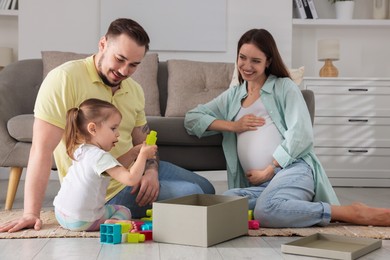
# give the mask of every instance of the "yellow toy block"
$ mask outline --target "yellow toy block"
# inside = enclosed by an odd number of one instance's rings
[[[248,221],[251,220],[253,220],[253,210],[248,210]]]
[[[128,233],[127,238],[127,242],[130,243],[135,243],[144,242],[145,240],[145,236],[144,234],[136,233]]]
[[[149,145],[155,145],[157,140],[157,132],[152,130],[147,136],[146,139],[146,144]]]

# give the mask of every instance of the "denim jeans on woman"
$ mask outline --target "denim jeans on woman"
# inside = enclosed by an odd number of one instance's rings
[[[260,226],[265,227],[307,227],[317,225],[324,226],[330,224],[331,214],[331,209],[329,203],[317,202],[313,202],[312,199],[315,193],[313,175],[310,166],[302,160],[298,160],[284,169],[279,168],[275,169],[276,173],[272,180],[258,186],[254,186],[246,188],[239,188],[226,191],[224,195],[248,197],[249,209],[254,210],[254,218],[260,221]]]
[[[157,200],[161,200],[179,197],[187,195],[198,194],[215,194],[215,190],[212,184],[205,178],[193,172],[187,170],[165,161],[160,161],[159,166],[159,173],[160,191]],[[146,210],[151,208],[151,204],[143,207],[138,206],[135,201],[137,194],[131,194],[132,187],[128,186],[106,203],[111,204],[123,205],[129,208],[133,218],[138,218],[146,216]]]

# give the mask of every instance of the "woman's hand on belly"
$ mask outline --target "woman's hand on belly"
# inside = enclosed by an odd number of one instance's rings
[[[272,179],[275,174],[274,172],[274,168],[270,165],[268,167],[263,170],[250,170],[246,172],[246,176],[249,182],[253,185],[259,185],[263,183]]]
[[[265,124],[265,120],[263,117],[259,117],[252,114],[248,114],[243,116],[238,120],[236,121],[235,122],[234,132],[239,133],[245,132],[246,131],[250,131],[257,130],[257,128],[262,126]]]

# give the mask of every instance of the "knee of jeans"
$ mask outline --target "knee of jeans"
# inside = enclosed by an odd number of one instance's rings
[[[254,210],[253,215],[254,213],[254,218],[260,222],[260,226],[265,227],[284,227],[286,224],[287,216],[281,215],[279,210],[278,212],[277,208],[278,210],[278,203],[276,202],[272,204],[261,203],[257,203]]]
[[[169,199],[169,198],[185,196],[195,194],[202,194],[204,193],[200,186],[196,184],[185,182],[181,182],[180,184],[178,183],[174,187],[170,186],[166,186],[162,183],[160,183],[161,185],[159,197],[159,200],[164,199]]]
[[[222,193],[222,195],[229,196],[240,196],[239,192],[237,192],[241,189],[230,189]]]

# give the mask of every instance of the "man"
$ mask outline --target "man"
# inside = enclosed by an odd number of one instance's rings
[[[34,228],[38,231],[42,226],[40,212],[51,169],[53,152],[61,181],[72,162],[66,154],[64,140],[62,140],[66,111],[73,107],[78,107],[81,102],[89,98],[97,98],[111,102],[122,112],[123,119],[119,129],[120,133],[119,141],[111,152],[125,167],[129,167],[138,155],[140,147],[149,131],[144,110],[145,102],[142,88],[129,77],[135,72],[149,48],[149,37],[142,27],[136,22],[130,19],[117,19],[111,23],[105,36],[100,39],[97,54],[82,60],[68,62],[51,71],[44,80],[39,91],[35,105],[34,114],[33,140],[27,170],[24,203],[24,213],[22,218],[5,223],[0,226],[0,232],[13,232],[25,228]],[[126,206],[130,209],[134,218],[141,217],[154,201],[192,194],[203,193],[215,193],[214,187],[203,177],[169,163],[156,160],[148,160],[145,172],[139,185],[132,187],[126,187],[117,182],[112,180],[107,192],[107,203],[118,204]]]

